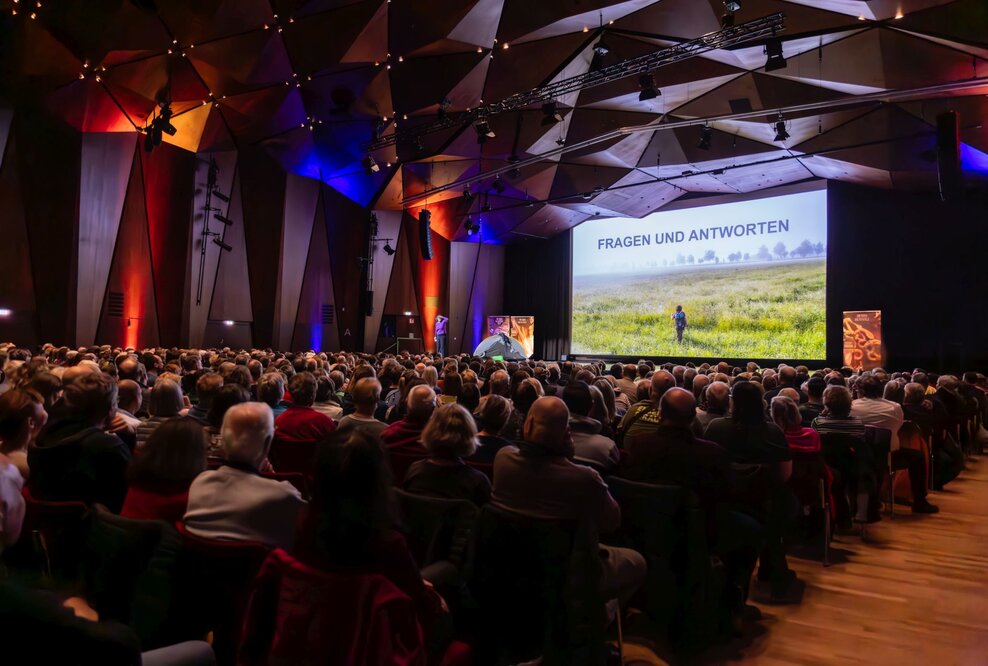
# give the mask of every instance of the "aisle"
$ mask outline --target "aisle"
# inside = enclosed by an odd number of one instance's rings
[[[967,666],[988,664],[988,459],[976,461],[943,491],[931,494],[931,501],[939,505],[942,513],[934,516],[913,516],[906,506],[897,506],[895,518],[870,527],[865,544],[858,536],[839,536],[834,544],[835,563],[826,569],[817,561],[791,558],[791,564],[807,587],[799,605],[772,605],[755,601],[763,616],[740,640],[710,650],[690,664],[822,665],[827,664]]]

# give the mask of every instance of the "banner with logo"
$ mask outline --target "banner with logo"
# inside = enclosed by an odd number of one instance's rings
[[[534,353],[534,316],[488,316],[488,336],[503,333],[517,340],[522,346],[527,357]]]
[[[844,311],[843,316],[843,349],[844,365],[857,370],[870,370],[885,365],[885,355],[882,332],[882,318],[880,310],[867,310],[865,311]]]

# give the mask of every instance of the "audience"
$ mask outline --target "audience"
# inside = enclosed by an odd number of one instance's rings
[[[406,413],[403,419],[392,424],[381,433],[381,439],[383,443],[389,450],[401,453],[422,454],[424,450],[421,444],[421,434],[436,408],[437,396],[433,388],[426,384],[422,384],[411,387],[406,400]]]
[[[589,416],[593,406],[593,399],[590,385],[579,380],[571,380],[562,391],[562,398],[570,412],[569,426],[574,448],[574,461],[591,466],[604,474],[615,468],[620,461],[620,453],[614,441],[606,436],[601,435],[601,423]]]
[[[377,438],[388,428],[387,424],[374,417],[380,403],[381,385],[377,379],[370,377],[364,377],[357,382],[351,394],[355,411],[341,418],[337,428],[342,435],[356,429],[360,430],[373,437]]]
[[[421,436],[421,441],[429,456],[425,459],[413,463],[406,474],[403,484],[405,490],[414,493],[448,499],[465,499],[478,506],[485,505],[490,498],[491,487],[488,478],[482,473],[468,466],[464,461],[477,451],[477,432],[472,415],[461,406],[454,403],[449,403],[437,408]]]
[[[191,484],[187,508],[183,519],[185,527],[192,534],[210,538],[261,542],[270,547],[291,548],[294,539],[296,518],[304,502],[298,490],[288,482],[262,478],[259,472],[266,460],[274,434],[274,422],[271,409],[264,403],[247,402],[228,408],[222,426],[222,445],[225,463],[217,469],[200,473]]]
[[[30,389],[12,389],[0,395],[0,454],[17,469],[24,480],[29,479],[28,450],[48,421],[48,415],[44,408],[41,396]]]
[[[508,440],[500,436],[511,415],[512,408],[510,402],[500,395],[489,395],[483,397],[473,414],[477,426],[479,430],[477,439],[478,443],[477,449],[469,459],[475,462],[485,464],[493,464],[496,454],[503,448],[510,444]]]
[[[136,436],[138,448],[142,447],[157,427],[162,423],[168,420],[179,417],[181,411],[184,407],[182,392],[179,383],[166,378],[160,378],[150,392],[148,402],[149,418],[145,419],[137,428]]]
[[[618,442],[625,448],[630,447],[635,439],[651,440],[658,428],[658,406],[662,396],[666,391],[676,385],[675,377],[669,372],[664,370],[654,373],[648,385],[648,399],[634,404],[625,414],[618,427]],[[635,396],[632,391],[629,396]]]
[[[334,421],[324,414],[312,408],[316,395],[317,383],[315,377],[310,372],[301,372],[290,378],[289,387],[292,401],[275,420],[277,440],[295,442],[317,442],[323,439],[337,427]]]

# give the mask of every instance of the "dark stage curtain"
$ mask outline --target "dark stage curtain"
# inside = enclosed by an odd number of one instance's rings
[[[569,351],[571,332],[570,304],[571,300],[571,232],[567,231],[548,240],[534,240],[507,246],[505,254],[505,285],[504,294],[505,314],[522,316],[531,315],[535,317],[535,330],[534,353],[538,359],[557,360]]]

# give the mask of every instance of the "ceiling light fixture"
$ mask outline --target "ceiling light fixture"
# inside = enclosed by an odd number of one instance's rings
[[[722,27],[727,28],[735,27],[735,15],[741,8],[740,3],[735,0],[725,0],[724,4],[725,12],[722,17]]]
[[[703,150],[710,150],[712,139],[712,130],[708,124],[705,124],[701,132],[701,138],[696,148]]]
[[[765,72],[776,71],[787,67],[787,61],[783,54],[782,41],[777,37],[773,35],[765,44],[765,51],[767,58],[765,68]]]
[[[231,226],[235,223],[233,220],[219,213],[215,213],[214,218],[223,224],[227,226]]]
[[[476,131],[478,144],[484,144],[488,139],[495,138],[496,134],[491,127],[485,118],[480,118],[474,126]]]
[[[376,162],[371,155],[368,154],[363,160],[363,164],[365,171],[367,175],[371,175],[380,171],[380,166]]]
[[[550,126],[562,121],[563,117],[559,111],[555,100],[542,104],[542,111],[543,117],[541,123],[542,126]]]
[[[774,142],[784,142],[790,138],[790,134],[787,132],[785,119],[783,117],[781,112],[778,119],[774,124],[775,132]]]
[[[230,252],[233,250],[232,246],[225,243],[218,237],[213,237],[212,241],[215,245],[219,246],[223,251]]]
[[[647,73],[641,75],[639,78],[639,86],[640,88],[639,101],[645,101],[653,99],[661,95],[661,93],[655,84],[653,74]]]
[[[384,252],[389,256],[393,256],[396,252],[396,250],[390,245],[391,244],[386,242],[383,248]]]

